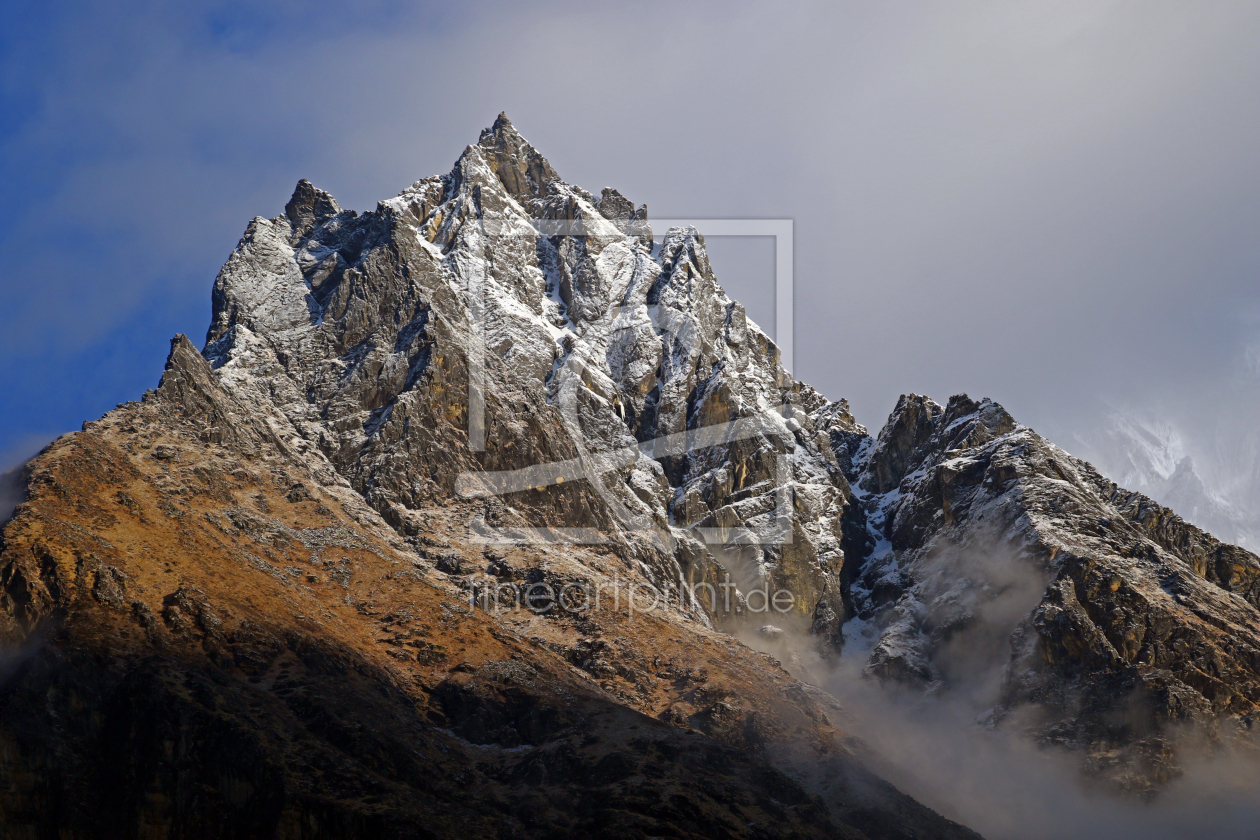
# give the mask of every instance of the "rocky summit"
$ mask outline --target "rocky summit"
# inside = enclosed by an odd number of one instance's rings
[[[719,286],[697,229],[652,230],[646,208],[606,187],[598,196],[570,184],[501,115],[444,175],[418,181],[363,215],[302,180],[280,216],[254,219],[214,282],[212,321],[203,350],[176,336],[159,388],[52,443],[17,478],[20,500],[0,540],[0,837],[977,837],[883,782],[857,722],[814,682],[831,661],[859,656],[866,677],[937,697],[996,662],[1001,679],[979,725],[1030,735],[1118,789],[1150,796],[1177,774],[1180,739],[1245,742],[1260,702],[1260,560],[1219,541],[1048,443],[988,399],[903,397],[878,436],[783,367],[778,347]]]

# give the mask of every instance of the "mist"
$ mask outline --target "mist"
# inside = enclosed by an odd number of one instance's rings
[[[1037,746],[1031,739],[1002,727],[988,729],[976,720],[987,710],[967,700],[978,686],[965,683],[943,696],[927,698],[920,693],[884,686],[861,675],[860,663],[847,660],[828,673],[823,686],[852,713],[857,728],[879,759],[872,769],[924,804],[994,840],[1047,840],[1066,837],[1097,840],[1205,837],[1252,838],[1260,821],[1260,760],[1242,753],[1205,751],[1187,757],[1183,775],[1150,803],[1112,793],[1082,773],[1080,757]]]
[[[7,523],[12,517],[14,510],[23,500],[23,494],[21,476],[21,468],[17,468],[0,474],[0,525]]]
[[[786,626],[781,633],[741,633],[744,642],[778,657],[790,673],[835,695],[852,718],[840,725],[858,734],[871,749],[870,769],[929,807],[993,840],[1048,840],[1069,837],[1085,840],[1180,840],[1188,837],[1253,838],[1260,823],[1260,744],[1208,745],[1193,731],[1170,733],[1178,745],[1182,775],[1149,801],[1121,794],[1085,772],[1082,754],[1039,746],[1027,732],[1020,712],[1003,715],[1000,705],[1003,682],[1012,654],[1011,633],[1039,602],[1049,578],[1048,572],[995,542],[984,539],[969,546],[946,548],[916,562],[926,573],[912,595],[866,622],[851,620],[845,626],[846,643],[839,661],[818,655],[814,638]],[[929,634],[951,620],[963,629],[936,635],[936,679],[924,687],[871,678],[864,670],[879,630],[896,624],[907,610],[916,610],[919,625]]]
[[[1183,387],[1164,386],[1139,397],[1100,399],[1083,406],[1082,417],[1075,425],[1056,421],[1043,431],[1065,449],[1093,463],[1100,471],[1126,488],[1145,493],[1219,539],[1260,552],[1260,431],[1253,419],[1260,414],[1260,368],[1254,346],[1239,356],[1226,372]]]
[[[31,441],[27,440],[22,445],[0,456],[0,527],[12,518],[15,508],[25,500],[25,480],[24,471],[28,462],[42,446],[32,446]]]

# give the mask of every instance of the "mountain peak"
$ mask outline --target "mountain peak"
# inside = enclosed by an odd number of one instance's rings
[[[335,199],[328,193],[315,187],[309,180],[304,178],[299,180],[289,201],[285,206],[285,214],[292,224],[296,233],[308,230],[317,223],[342,211]]]
[[[541,199],[550,194],[549,183],[560,178],[551,165],[514,127],[505,113],[500,113],[490,128],[484,129],[479,137],[478,144],[487,162],[513,198],[522,203],[532,199]]]
[[[781,670],[860,656],[862,674],[945,698],[969,720],[1082,753],[1091,778],[1147,797],[1176,775],[1179,731],[1241,745],[1260,708],[1260,558],[1220,542],[1041,438],[992,400],[905,394],[875,439],[849,413],[782,369],[780,350],[721,289],[695,227],[672,227],[653,251],[645,209],[609,187],[596,196],[565,182],[502,113],[446,174],[424,179],[360,216],[302,179],[280,217],[255,217],[217,277],[205,355],[177,335],[158,390],[57,441],[17,477],[0,475],[0,550],[0,655],[18,654],[23,667],[6,670],[0,708],[5,820],[33,836],[123,836],[155,817],[180,837],[271,836],[308,823],[403,836],[589,836],[608,815],[646,835],[754,835],[974,838],[863,769],[844,709]],[[1126,450],[1152,451],[1173,496],[1196,516],[1229,514],[1163,434],[1149,433]],[[180,773],[156,773],[177,741],[199,758]],[[659,802],[686,785],[688,806],[660,813]],[[758,640],[771,661],[718,631]],[[563,797],[573,806],[539,813],[532,804]]]

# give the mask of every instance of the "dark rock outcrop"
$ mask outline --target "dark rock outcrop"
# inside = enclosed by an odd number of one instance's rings
[[[1177,740],[1244,736],[1260,708],[1260,559],[1240,548],[1226,546],[1143,495],[1126,491],[1013,420],[997,403],[954,396],[944,409],[924,397],[903,398],[866,457],[851,468],[851,481],[873,491],[861,501],[871,546],[853,586],[854,607],[869,623],[868,674],[938,691],[975,677],[975,668],[1005,669],[1004,687],[986,718],[995,725],[1014,718],[1043,741],[1085,752],[1090,768],[1124,789],[1150,793],[1177,773]],[[965,661],[985,649],[988,662]]]

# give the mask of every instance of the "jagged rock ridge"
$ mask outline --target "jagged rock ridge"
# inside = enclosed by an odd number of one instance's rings
[[[944,408],[923,396],[902,397],[888,423],[850,471],[859,499],[853,519],[863,519],[871,548],[850,593],[859,619],[848,631],[868,655],[867,673],[941,692],[963,677],[967,658],[992,635],[1004,644],[1002,689],[987,717],[992,725],[1011,719],[1043,741],[1086,751],[1091,769],[1123,788],[1150,794],[1177,773],[1177,736],[1249,740],[1260,700],[1260,560],[1241,548],[1221,543],[1143,495],[1124,489],[1014,420],[996,403],[954,396]]]
[[[788,588],[796,595],[796,622],[835,639],[843,619],[841,526],[849,488],[830,448],[830,432],[859,430],[843,403],[836,407],[781,369],[777,347],[717,285],[697,230],[671,229],[654,256],[645,212],[608,188],[598,198],[566,183],[501,115],[445,176],[425,179],[361,217],[303,181],[280,218],[255,220],[215,282],[214,311],[205,352],[226,382],[256,400],[261,414],[278,413],[395,526],[408,532],[418,512],[457,493],[459,477],[579,460],[578,475],[490,499],[485,516],[498,526],[552,526],[593,530],[651,569],[657,585],[675,595],[678,580],[717,586],[728,576],[740,587],[734,606],[694,604],[697,616],[744,612],[746,594],[757,587]],[[655,457],[645,442],[743,420],[713,444]],[[792,486],[795,510],[782,514],[784,484]],[[483,381],[470,412],[469,374]],[[539,225],[561,225],[560,235],[538,235]]]
[[[845,488],[825,435],[802,441],[812,410],[837,429],[852,419],[785,375],[772,345],[716,287],[696,231],[672,231],[654,259],[639,209],[608,189],[598,199],[561,183],[502,117],[445,177],[419,182],[370,214],[357,215],[304,181],[280,218],[254,220],[215,283],[213,320],[204,353],[178,336],[159,388],[56,441],[25,469],[25,497],[0,539],[0,825],[15,836],[348,837],[975,837],[875,777],[838,704],[711,625],[742,620],[739,599],[729,611],[680,596],[679,575],[716,580],[718,569],[775,579],[801,595],[800,621],[834,641],[841,615],[839,527]],[[489,606],[475,598],[490,582],[660,586],[667,593],[656,612],[633,612],[623,599],[596,612]],[[461,476],[574,460],[590,476],[508,496],[456,495]],[[669,435],[786,403],[768,422],[737,424],[702,459],[668,443]],[[469,441],[469,370],[484,365],[485,450]],[[582,225],[582,235],[500,235],[537,217]],[[583,529],[602,539],[539,542],[521,537],[535,524]],[[786,548],[739,545],[739,534],[773,533],[785,526],[804,535]],[[783,464],[802,488],[787,518],[774,513]],[[707,520],[720,536],[707,544],[688,532]]]

